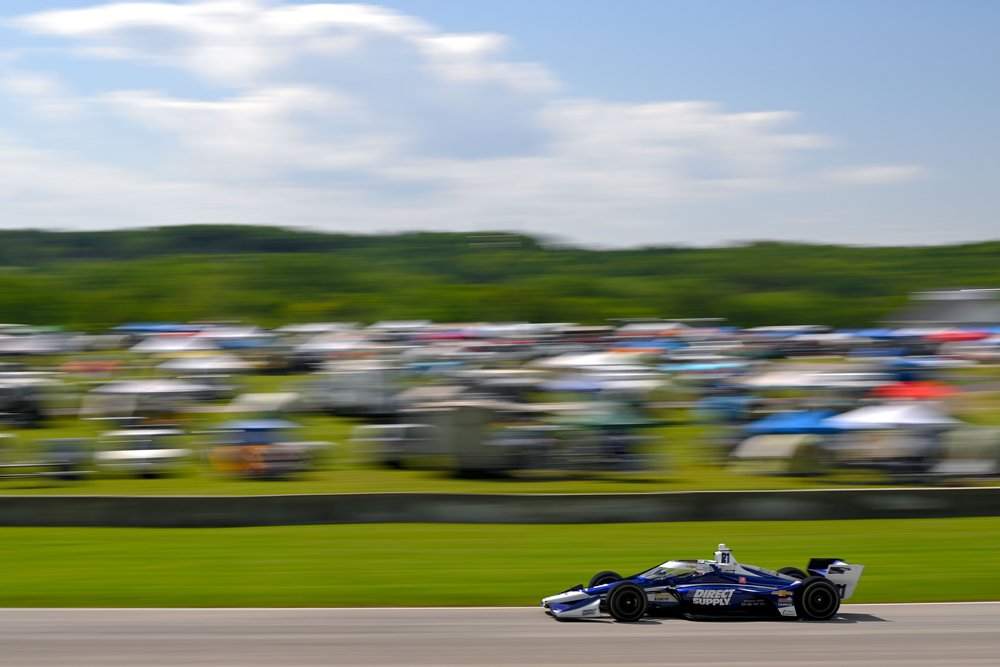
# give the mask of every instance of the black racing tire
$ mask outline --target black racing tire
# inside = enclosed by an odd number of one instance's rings
[[[804,571],[798,568],[794,567],[784,567],[778,570],[779,574],[787,575],[800,580],[805,580],[809,575]]]
[[[799,618],[806,620],[828,620],[834,617],[839,609],[841,600],[837,589],[827,578],[816,576],[805,578],[802,585],[796,589],[793,598],[794,605]]]
[[[638,585],[628,581],[623,581],[612,587],[608,593],[606,600],[607,611],[617,622],[635,622],[639,620],[646,614],[648,602],[645,590]]]
[[[622,579],[621,575],[613,571],[601,571],[594,575],[590,580],[588,587],[589,588],[618,581]]]

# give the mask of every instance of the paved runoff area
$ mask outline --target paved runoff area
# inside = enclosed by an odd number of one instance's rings
[[[835,621],[819,623],[788,621],[691,621],[680,619],[654,619],[630,625],[598,620],[559,622],[547,617],[540,608],[284,609],[0,609],[0,665],[82,667],[195,665],[204,666],[447,665],[480,666],[535,665],[720,665],[810,665],[877,664],[881,666],[1000,665],[1000,603],[957,603],[953,604],[845,605]]]

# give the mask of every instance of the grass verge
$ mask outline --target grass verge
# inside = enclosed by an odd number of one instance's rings
[[[853,602],[963,601],[996,599],[1000,584],[1000,518],[798,522],[718,522],[667,524],[560,525],[460,525],[394,524],[202,529],[1,528],[0,571],[5,573],[0,606],[337,606],[534,605],[540,598],[586,580],[597,570],[610,569],[630,574],[669,558],[710,558],[717,541],[727,541],[739,560],[768,567],[801,566],[812,556],[838,557],[867,565]]]

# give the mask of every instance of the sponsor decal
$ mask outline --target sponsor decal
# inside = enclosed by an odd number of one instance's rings
[[[706,606],[725,606],[729,605],[733,594],[733,589],[699,589],[694,592],[693,603]]]
[[[597,610],[593,609],[586,609],[582,611],[581,615],[584,616],[588,616],[595,615],[597,614]]]
[[[739,576],[738,581],[739,584],[747,584],[746,577],[742,576]]]
[[[651,601],[658,602],[668,602],[677,601],[674,595],[668,592],[658,592],[650,595],[649,598]]]
[[[781,616],[797,616],[796,612],[793,606],[784,606],[779,608],[779,612]]]
[[[767,605],[766,601],[759,599],[749,599],[745,600],[741,603],[741,607],[750,608],[763,607]]]
[[[772,594],[777,598],[774,602],[779,608],[786,607],[790,608],[793,603],[792,591],[782,590],[772,592]]]

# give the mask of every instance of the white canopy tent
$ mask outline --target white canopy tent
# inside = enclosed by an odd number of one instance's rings
[[[157,366],[158,370],[184,374],[236,373],[253,371],[254,364],[233,355],[217,355],[204,357],[184,357],[172,359]]]
[[[168,335],[164,336],[153,336],[146,339],[131,348],[131,351],[150,354],[168,354],[217,350],[218,346],[210,340],[191,336],[177,336]]]
[[[837,370],[825,371],[784,370],[780,371],[771,371],[745,379],[740,384],[746,387],[760,389],[824,388],[854,388],[861,389],[878,387],[889,382],[890,378],[886,373],[878,372],[850,371],[841,371]]]
[[[637,365],[647,353],[643,352],[598,352],[583,354],[565,354],[540,360],[533,364],[538,368],[558,369],[588,368],[614,366],[626,366]]]
[[[957,425],[961,422],[924,403],[893,403],[867,406],[832,417],[824,421],[827,425],[845,430],[888,429],[906,427],[924,427]]]
[[[194,394],[213,390],[211,386],[171,379],[147,379],[145,380],[127,380],[111,382],[96,388],[91,392],[97,394],[140,395],[175,395]]]

